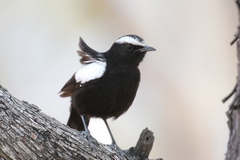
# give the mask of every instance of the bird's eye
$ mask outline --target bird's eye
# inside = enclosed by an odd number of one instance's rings
[[[133,47],[131,44],[127,44],[126,48],[129,52],[130,51],[134,48]]]

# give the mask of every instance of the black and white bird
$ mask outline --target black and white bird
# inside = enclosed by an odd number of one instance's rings
[[[89,133],[88,126],[91,117],[102,118],[106,125],[110,134],[112,140],[112,144],[116,146],[116,144],[107,122],[108,117],[116,119],[121,115],[127,111],[132,104],[136,94],[139,85],[140,79],[139,63],[141,62],[148,51],[155,51],[156,49],[147,45],[142,38],[136,35],[126,35],[117,39],[113,44],[109,50],[103,53],[99,53],[91,48],[80,38],[79,46],[81,50],[78,51],[79,56],[81,56],[80,62],[85,66],[76,72],[63,87],[60,92],[61,92],[60,97],[71,97],[70,116],[67,125],[75,129]]]

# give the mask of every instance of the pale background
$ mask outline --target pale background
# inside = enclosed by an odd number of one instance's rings
[[[87,44],[98,51],[106,51],[119,36],[132,33],[142,36],[149,45],[155,47],[158,51],[148,53],[140,66],[142,80],[134,103],[128,112],[115,121],[109,120],[110,126],[117,142],[121,148],[127,149],[135,145],[141,131],[146,127],[154,132],[155,140],[150,158],[157,158],[161,157],[165,160],[219,160],[225,158],[229,133],[227,123],[226,111],[230,102],[222,105],[221,100],[231,91],[236,81],[236,48],[229,45],[237,26],[237,10],[233,0],[203,0],[199,1],[185,0],[181,1],[167,0],[146,0],[96,1],[90,0],[86,1],[74,0],[69,1],[57,0],[53,1],[45,0],[37,1],[27,0],[21,1],[0,1],[0,84],[7,88],[17,98],[25,100],[38,106],[47,114],[65,124],[69,115],[69,99],[60,98],[57,93],[77,69],[81,68],[77,53],[79,36],[83,37]],[[90,125],[91,133],[100,141],[104,143],[111,143],[104,124],[101,120],[94,120]]]

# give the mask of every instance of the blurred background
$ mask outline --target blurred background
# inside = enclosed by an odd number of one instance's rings
[[[214,160],[224,159],[227,147],[229,133],[226,114],[230,100],[224,105],[221,101],[235,86],[237,70],[236,46],[229,45],[236,31],[237,21],[237,9],[233,1],[221,0],[203,0],[199,1],[185,0],[181,1],[167,0],[124,0],[118,1],[104,0],[92,1],[94,0],[50,1],[46,0],[36,1],[27,0],[23,1],[0,1],[0,84],[6,88],[16,97],[38,106],[43,112],[65,124],[69,115],[70,98],[59,98],[58,93],[67,80],[71,77],[74,72],[82,67],[79,63],[79,58],[77,54],[79,35],[83,38],[87,44],[96,50],[103,52],[109,49],[113,42],[119,37],[126,34],[136,34],[144,38],[147,44],[156,48],[157,52],[149,52],[144,60],[140,65],[141,75],[141,83],[133,105],[128,112],[115,121],[109,120],[110,126],[118,144],[122,149],[127,149],[135,145],[142,130],[147,127],[154,132],[155,142],[149,158],[162,158],[166,160],[201,160],[205,159]],[[111,143],[110,137],[103,122],[97,118],[90,122],[90,130],[93,136],[103,143]]]

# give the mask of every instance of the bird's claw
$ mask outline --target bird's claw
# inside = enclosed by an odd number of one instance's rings
[[[92,137],[89,131],[82,131],[84,138],[87,139],[88,142],[90,146],[93,150],[96,150],[96,146],[93,144],[98,144],[98,143],[96,139]]]
[[[109,146],[116,151],[118,151],[116,152],[120,154],[118,154],[121,160],[122,160],[126,159],[124,158],[125,154],[123,150],[115,143],[113,143]]]

